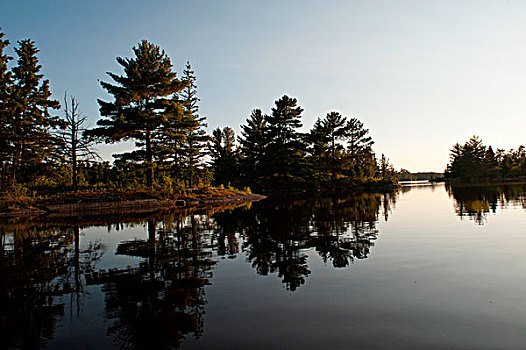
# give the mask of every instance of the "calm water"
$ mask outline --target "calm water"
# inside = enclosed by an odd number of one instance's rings
[[[299,200],[286,203],[267,200],[244,207],[226,211],[140,215],[100,218],[20,220],[1,224],[2,254],[0,258],[0,304],[1,346],[9,348],[157,348],[386,348],[525,349],[526,342],[526,185],[448,188],[440,185],[407,187],[394,194],[362,194],[344,198]]]

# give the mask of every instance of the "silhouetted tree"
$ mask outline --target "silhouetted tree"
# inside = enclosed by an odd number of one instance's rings
[[[10,106],[12,113],[8,122],[10,130],[10,140],[12,147],[12,179],[16,182],[21,177],[38,175],[43,172],[46,165],[49,172],[57,162],[57,148],[60,140],[52,134],[52,130],[62,125],[58,117],[50,114],[49,109],[57,109],[61,107],[58,101],[50,99],[49,80],[42,80],[43,76],[40,72],[42,67],[39,63],[37,55],[39,51],[30,39],[18,41],[18,47],[14,49],[18,56],[17,65],[12,69],[14,82],[11,93]]]
[[[0,143],[1,181],[1,189],[4,190],[6,186],[7,177],[8,163],[11,159],[12,150],[10,141],[12,137],[9,121],[11,120],[12,115],[12,110],[9,105],[10,101],[10,95],[13,83],[12,78],[12,73],[9,69],[8,64],[12,58],[4,52],[4,51],[10,43],[8,39],[3,39],[5,35],[0,29]]]
[[[301,119],[302,108],[297,105],[297,100],[286,95],[276,101],[271,114],[267,118],[268,141],[266,149],[266,160],[267,174],[271,175],[276,174],[288,176],[299,176],[303,170],[302,163],[305,149],[301,135],[298,130],[302,126]]]
[[[310,165],[317,179],[318,185],[321,186],[322,178],[327,172],[328,166],[327,162],[329,151],[330,137],[328,129],[319,117],[315,122],[309,133],[305,136],[308,144],[308,152],[310,155],[311,164]]]
[[[236,183],[238,180],[238,171],[239,157],[236,149],[235,148],[235,133],[229,126],[222,129],[218,128],[214,129],[211,137],[210,152],[212,160],[211,165],[214,172],[214,182],[217,184],[223,184]]]
[[[350,124],[346,123],[347,119],[337,112],[331,112],[326,115],[324,120],[322,121],[328,136],[329,140],[329,151],[331,162],[331,172],[333,181],[337,177],[338,158],[337,160],[338,153],[344,148],[337,142],[343,139],[350,135]]]
[[[476,179],[484,177],[488,175],[488,170],[485,163],[486,153],[486,146],[484,146],[482,142],[477,136],[474,136],[462,146],[457,143],[453,147],[450,152],[450,163],[447,170],[448,177],[461,178],[466,181],[472,181]]]
[[[186,83],[186,87],[182,91],[180,96],[184,111],[184,118],[188,126],[185,141],[183,145],[184,154],[189,172],[188,171],[189,181],[189,187],[195,186],[196,169],[205,155],[206,145],[208,141],[208,136],[205,130],[206,126],[206,118],[199,115],[199,110],[197,92],[196,77],[189,62],[187,61],[181,80]]]
[[[118,159],[137,161],[146,164],[147,186],[152,187],[154,179],[154,159],[159,155],[156,151],[156,145],[168,132],[172,138],[181,133],[179,122],[183,115],[182,105],[175,95],[185,88],[185,84],[176,78],[176,73],[172,71],[172,65],[170,59],[160,47],[144,40],[133,48],[135,58],[124,58],[118,57],[117,62],[124,68],[124,75],[118,75],[110,72],[106,73],[118,84],[114,85],[101,81],[101,86],[115,98],[113,102],[99,101],[101,115],[106,118],[97,121],[98,128],[88,131],[88,135],[100,138],[109,143],[130,139],[135,139],[138,150],[118,155]]]
[[[240,152],[242,157],[240,161],[242,165],[241,168],[244,174],[245,180],[251,183],[260,177],[264,173],[265,150],[268,142],[267,127],[267,116],[263,114],[261,110],[255,109],[246,121],[246,125],[241,125],[242,133],[240,138],[239,136]]]
[[[372,151],[372,146],[374,142],[369,134],[369,130],[364,128],[364,126],[362,122],[355,118],[351,118],[347,123],[346,127],[347,131],[347,149],[350,160],[350,171],[353,176],[368,176],[373,170],[373,163],[374,155]]]

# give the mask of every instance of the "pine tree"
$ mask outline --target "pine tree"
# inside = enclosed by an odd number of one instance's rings
[[[296,176],[302,173],[302,162],[305,149],[302,136],[297,130],[302,126],[301,119],[301,114],[304,110],[299,106],[297,106],[297,100],[286,95],[275,102],[275,106],[267,119],[268,133],[268,143],[266,152],[267,156],[266,162],[268,167],[269,174],[275,174]]]
[[[222,128],[224,129],[217,128],[213,130],[212,136],[210,139],[210,153],[212,160],[211,165],[214,172],[214,182],[217,184],[224,184],[237,183],[238,179],[238,170],[239,158],[237,150],[235,148],[235,135],[234,130],[229,127]]]
[[[10,133],[9,122],[12,110],[9,106],[10,92],[13,83],[12,78],[12,74],[8,68],[8,63],[13,58],[3,52],[10,43],[7,39],[2,39],[5,35],[0,29],[0,151],[1,173],[1,190],[5,189],[6,183],[7,168],[11,153],[10,142],[12,136]]]
[[[364,124],[356,118],[351,118],[348,122],[346,127],[348,130],[348,136],[347,140],[349,153],[353,156],[359,155],[361,153],[371,148],[374,143],[372,139],[368,134],[369,130],[364,128]]]
[[[249,183],[251,183],[262,175],[265,156],[265,148],[268,142],[267,133],[267,116],[263,114],[260,109],[254,109],[249,117],[246,121],[246,125],[241,125],[242,135],[239,139],[242,158],[241,161],[244,176]]]
[[[495,177],[497,174],[496,170],[498,166],[498,164],[497,159],[492,147],[490,146],[489,146],[486,151],[484,158],[484,164],[486,168],[487,172],[491,177]]]
[[[195,180],[196,170],[205,154],[206,146],[209,138],[206,133],[206,118],[199,115],[199,108],[198,103],[200,100],[197,96],[196,76],[191,66],[190,62],[187,62],[181,80],[186,83],[185,89],[181,92],[180,97],[184,111],[184,118],[188,126],[186,133],[186,138],[183,147],[183,153],[186,159],[186,164],[189,170],[189,186],[193,188]]]
[[[324,127],[328,134],[327,134],[330,142],[329,146],[329,150],[331,162],[331,169],[332,179],[335,180],[337,173],[338,162],[337,161],[337,153],[343,149],[341,145],[336,142],[348,136],[350,127],[348,123],[346,125],[347,119],[337,112],[329,112],[326,116],[323,122]]]
[[[17,66],[13,68],[14,83],[11,96],[12,109],[13,113],[9,122],[13,152],[12,157],[12,178],[16,183],[20,176],[39,174],[46,165],[52,167],[57,157],[57,148],[60,144],[60,140],[52,133],[53,129],[60,127],[63,123],[58,117],[50,115],[49,109],[59,109],[60,105],[58,101],[50,99],[49,80],[42,80],[43,76],[40,72],[42,67],[38,62],[37,54],[39,51],[29,38],[18,42],[18,47],[14,49],[18,56]]]
[[[350,175],[360,177],[369,176],[377,170],[372,168],[374,168],[373,163],[376,164],[374,154],[372,151],[372,145],[375,143],[369,135],[369,130],[364,128],[363,123],[356,118],[351,118],[347,123],[346,127],[347,131],[347,151],[350,162]]]
[[[167,134],[173,138],[181,134],[180,122],[183,116],[183,112],[181,104],[175,96],[185,87],[185,83],[176,78],[176,73],[172,71],[171,60],[160,47],[144,40],[133,48],[135,58],[124,58],[118,57],[117,62],[124,68],[124,75],[118,75],[110,72],[106,73],[118,84],[114,85],[101,81],[101,86],[115,98],[113,102],[98,100],[101,116],[106,117],[97,122],[98,128],[89,131],[88,135],[102,139],[109,143],[114,143],[122,140],[135,139],[138,150],[116,156],[123,161],[130,160],[136,162],[141,162],[146,165],[147,186],[152,187],[154,180],[154,163],[162,154],[162,148],[158,147]]]
[[[322,179],[322,174],[327,173],[327,156],[329,148],[330,140],[329,132],[322,120],[318,118],[307,136],[307,140],[309,145],[308,152],[310,153],[311,167],[317,175],[318,184],[321,185]]]
[[[461,179],[464,181],[470,181],[487,176],[491,174],[488,162],[490,161],[491,154],[493,150],[486,150],[486,146],[482,142],[477,136],[474,136],[462,146],[456,143],[450,151],[450,162],[448,165],[446,173],[449,178]],[[498,151],[499,156],[494,156],[495,160],[501,158],[500,166],[505,166],[504,163],[512,164],[512,162],[508,162],[510,154],[505,154],[502,152]]]

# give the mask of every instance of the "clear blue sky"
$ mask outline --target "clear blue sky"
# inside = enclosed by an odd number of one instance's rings
[[[81,107],[93,126],[99,117],[96,98],[109,99],[96,80],[108,80],[105,71],[122,72],[114,57],[131,57],[131,47],[145,38],[161,46],[171,57],[176,70],[180,72],[188,59],[193,65],[197,74],[202,114],[207,116],[210,130],[218,126],[232,126],[237,132],[254,107],[269,111],[275,100],[284,94],[296,97],[304,110],[304,130],[309,129],[316,118],[334,110],[363,120],[376,142],[375,151],[386,155],[396,167],[417,171],[429,170],[442,171],[448,160],[448,150],[455,142],[463,142],[475,134],[496,148],[514,148],[526,143],[526,2],[512,1],[250,1],[44,1],[3,1],[0,7],[0,25],[12,43],[29,37],[36,41],[45,75],[50,81],[55,98],[61,99],[66,89],[80,100]],[[128,145],[98,147],[106,157]]]

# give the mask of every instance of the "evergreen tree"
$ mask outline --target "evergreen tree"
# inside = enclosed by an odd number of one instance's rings
[[[369,135],[369,130],[364,128],[363,122],[360,121],[356,118],[351,118],[347,123],[346,127],[348,136],[347,139],[349,155],[356,156],[370,149],[374,143],[373,139]]]
[[[186,83],[186,87],[181,93],[181,100],[184,111],[184,116],[187,126],[186,139],[183,146],[184,154],[189,172],[189,186],[193,188],[195,180],[196,170],[205,154],[206,145],[208,141],[208,137],[205,130],[207,126],[205,117],[199,115],[199,108],[198,103],[200,100],[197,96],[197,92],[196,77],[189,61],[187,62],[181,80]]]
[[[323,121],[323,124],[330,142],[329,147],[329,151],[331,162],[331,172],[333,180],[336,178],[338,161],[337,160],[337,153],[344,148],[336,142],[346,137],[349,133],[350,126],[346,123],[347,119],[337,112],[329,112]]]
[[[462,146],[458,143],[456,143],[450,150],[450,162],[447,167],[446,172],[445,172],[447,176],[455,177],[459,176],[459,163],[462,156],[463,150]]]
[[[238,180],[238,170],[239,158],[237,150],[235,148],[235,132],[229,127],[222,128],[224,129],[217,128],[213,130],[212,137],[210,138],[211,142],[209,147],[212,160],[211,166],[212,166],[214,173],[214,181],[216,185],[223,184],[236,183]]]
[[[463,161],[465,165],[470,171],[472,178],[477,178],[482,177],[486,175],[486,168],[484,164],[484,160],[486,153],[486,146],[484,146],[481,139],[477,136],[473,136],[464,146],[463,153]]]
[[[301,174],[302,170],[302,162],[305,149],[302,136],[297,130],[302,126],[301,119],[302,108],[297,105],[297,100],[286,95],[275,102],[275,106],[267,119],[268,135],[268,142],[266,152],[267,157],[266,162],[269,174],[276,174],[297,176]]]
[[[13,69],[14,83],[11,96],[11,102],[12,114],[9,123],[13,151],[12,156],[12,181],[18,181],[20,176],[36,175],[42,172],[44,167],[53,167],[57,159],[57,148],[61,141],[52,133],[53,129],[57,128],[63,124],[58,117],[50,115],[49,109],[59,109],[60,105],[58,101],[50,99],[49,80],[42,80],[43,76],[40,72],[42,67],[38,62],[37,54],[39,51],[29,38],[18,42],[19,46],[15,50],[18,56],[17,64]]]
[[[246,125],[241,125],[242,135],[239,139],[242,158],[241,161],[244,177],[250,182],[252,182],[260,177],[263,173],[263,169],[265,157],[265,148],[268,142],[267,131],[267,116],[263,114],[260,109],[254,109],[249,117],[246,121]]]
[[[5,189],[6,184],[7,168],[11,153],[10,143],[9,140],[13,138],[10,133],[9,122],[12,110],[9,106],[10,92],[13,83],[12,78],[12,74],[8,68],[8,63],[13,58],[3,52],[10,43],[8,39],[3,39],[5,35],[0,29],[0,151],[1,173],[1,186],[2,190]]]
[[[103,139],[108,143],[112,143],[123,140],[134,139],[139,150],[116,156],[122,160],[129,160],[146,164],[147,186],[152,187],[154,179],[154,161],[162,155],[162,148],[157,147],[167,133],[171,138],[181,135],[180,123],[183,113],[181,103],[175,97],[186,85],[176,78],[176,73],[172,71],[172,65],[170,59],[160,47],[144,40],[133,48],[135,58],[117,58],[117,62],[123,67],[125,74],[121,76],[110,72],[106,73],[118,84],[114,85],[101,81],[101,86],[115,98],[113,102],[99,101],[101,115],[106,118],[97,121],[98,128],[89,131],[88,135]]]
[[[308,152],[310,153],[311,167],[316,175],[318,184],[321,184],[322,180],[322,175],[326,173],[327,169],[327,154],[329,154],[330,136],[325,124],[319,117],[315,122],[312,128],[306,138],[309,145]]]
[[[493,147],[489,146],[486,151],[484,158],[484,163],[487,171],[490,176],[493,177],[496,175],[497,170],[498,166],[498,162],[494,150],[493,152]]]
[[[508,154],[503,154],[501,151],[502,156],[492,156],[493,150],[486,149],[486,147],[477,136],[474,136],[463,145],[455,144],[450,151],[450,162],[445,173],[448,178],[453,178],[471,182],[477,179],[489,176],[492,172],[490,166],[491,163],[498,158],[502,158],[501,166],[507,167],[506,166]]]
[[[365,176],[369,176],[376,171],[374,168],[373,163],[375,163],[374,153],[372,151],[372,145],[375,143],[369,135],[369,130],[364,128],[363,123],[356,118],[351,118],[347,123],[346,127],[347,139],[347,145],[348,143],[347,151],[350,162],[350,171],[351,175],[360,177]]]

